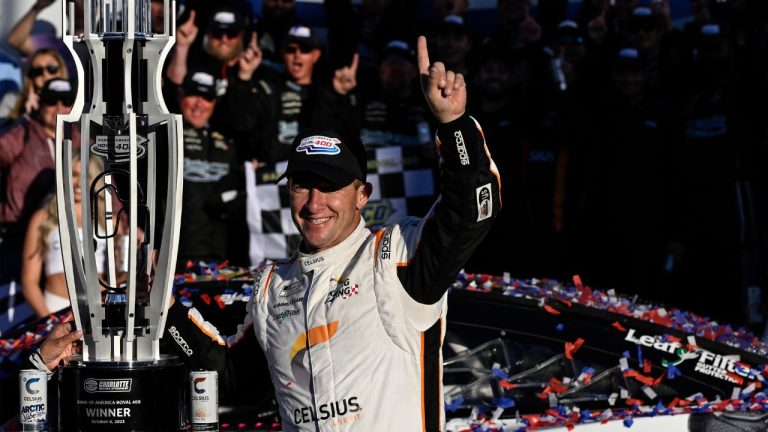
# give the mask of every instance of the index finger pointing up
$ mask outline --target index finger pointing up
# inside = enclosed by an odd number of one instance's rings
[[[426,38],[423,36],[419,36],[417,43],[417,59],[418,63],[419,71],[421,75],[429,75],[429,69],[430,63],[428,51]]]
[[[196,12],[193,8],[190,12],[187,21],[186,20],[184,24],[186,24],[190,23],[194,25],[194,24],[196,17]]]

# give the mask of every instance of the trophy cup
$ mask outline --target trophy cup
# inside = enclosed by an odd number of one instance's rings
[[[153,33],[150,0],[84,0],[83,35],[74,35],[75,3],[64,2],[62,13],[65,31],[63,39],[74,56],[80,85],[71,114],[58,117],[55,154],[59,224],[65,273],[75,324],[83,333],[81,356],[62,369],[59,378],[59,425],[62,430],[156,431],[179,430],[185,428],[184,407],[185,368],[178,358],[159,354],[159,345],[172,288],[179,233],[182,179],[182,117],[168,113],[160,92],[162,65],[175,39],[175,2],[164,0],[165,13],[162,34]],[[84,80],[84,69],[75,52],[75,44],[84,44],[90,52],[91,101],[85,101],[84,91],[90,87]],[[70,138],[74,122],[79,122],[81,137],[78,151]],[[107,251],[103,273],[97,272],[97,248]],[[94,157],[104,166],[100,173],[87,175]],[[73,184],[73,164],[79,162],[82,174],[78,185]],[[117,264],[120,249],[127,249],[127,269]],[[81,217],[76,216],[75,197],[81,198]],[[127,248],[116,247],[123,235],[127,240]]]

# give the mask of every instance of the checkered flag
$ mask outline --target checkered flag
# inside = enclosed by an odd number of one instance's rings
[[[422,146],[392,146],[368,149],[368,172],[367,181],[373,185],[373,192],[362,214],[367,226],[375,228],[397,221],[409,215],[422,216],[428,212],[436,198],[435,173],[429,160],[425,156]],[[291,218],[289,195],[286,178],[277,184],[273,183],[285,170],[288,162],[284,161],[274,165],[260,166],[256,171],[250,161],[245,163],[247,198],[248,196],[247,217],[250,234],[250,257],[252,265],[257,265],[266,259],[282,259],[290,256],[297,250],[301,237]]]

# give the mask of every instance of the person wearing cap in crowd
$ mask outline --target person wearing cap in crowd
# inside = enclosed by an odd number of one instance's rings
[[[669,25],[669,21],[662,8],[647,6],[638,6],[633,8],[631,14],[623,21],[619,23],[620,35],[619,43],[623,46],[629,46],[637,48],[643,57],[646,67],[646,86],[649,91],[660,91],[666,93],[667,98],[676,93],[684,79],[681,75],[683,37],[681,32]]]
[[[334,0],[323,2],[326,20],[328,57],[324,60],[334,70],[349,64],[349,59],[354,52],[358,53],[360,58],[357,93],[366,98],[374,94],[378,89],[377,75],[383,49],[390,40],[413,41],[423,31],[419,29],[420,2],[409,0],[385,0],[365,1]]]
[[[194,10],[190,11],[185,21],[178,26],[177,33],[177,38],[174,52],[171,58],[167,72],[167,76],[173,83],[182,84],[188,66],[206,66],[219,80],[229,78],[231,68],[237,73],[238,62],[240,55],[246,47],[244,39],[245,33],[245,19],[240,11],[230,6],[220,6],[213,10],[207,20],[203,39],[202,52],[194,49],[193,44],[197,37],[199,30],[195,22],[198,13]],[[222,83],[218,83],[218,91],[223,95],[226,89]]]
[[[528,49],[541,43],[542,29],[530,13],[531,9],[531,4],[530,0],[497,0],[497,7],[498,15],[500,19],[499,28],[489,36],[489,41],[502,47],[506,52],[510,53],[522,49]]]
[[[466,75],[468,71],[467,57],[472,47],[472,42],[462,16],[456,15],[448,15],[443,19],[442,23],[437,26],[433,32],[432,43],[436,58],[446,64],[446,67]]]
[[[290,146],[301,129],[315,125],[328,125],[350,134],[357,134],[359,130],[359,121],[356,117],[355,110],[358,104],[353,91],[357,84],[356,77],[358,56],[354,55],[350,66],[344,67],[335,71],[329,83],[315,79],[315,68],[322,54],[321,44],[313,30],[304,26],[293,26],[284,39],[284,44],[281,49],[285,71],[278,81],[270,82],[260,81],[263,90],[257,95],[259,110],[252,111],[260,118],[253,118],[251,122],[261,125],[260,141],[255,150],[258,161],[269,164],[286,160],[290,152]]]
[[[257,272],[246,316],[236,335],[225,338],[194,309],[188,309],[176,301],[169,309],[166,326],[174,328],[178,337],[168,343],[192,367],[217,368],[221,387],[227,388],[235,377],[225,363],[229,352],[249,345],[252,360],[259,358],[250,343],[257,342],[266,355],[285,431],[347,430],[352,431],[440,431],[445,423],[442,395],[441,348],[446,322],[447,291],[463,264],[489,228],[500,208],[498,173],[484,143],[479,125],[466,112],[466,91],[463,76],[446,69],[442,63],[430,63],[424,38],[419,38],[418,61],[426,101],[440,125],[436,137],[442,163],[442,196],[425,218],[410,217],[374,233],[365,228],[360,214],[373,189],[366,181],[366,156],[361,141],[321,127],[304,131],[295,138],[285,175],[288,179],[292,218],[303,239],[299,250],[292,258],[268,265]],[[61,325],[34,356],[51,369],[68,355],[70,344],[81,335],[68,325]],[[265,383],[249,382],[250,388]]]
[[[564,82],[563,88],[566,89],[573,87],[577,79],[581,74],[581,67],[586,54],[585,39],[577,23],[572,20],[564,20],[557,25],[552,42],[553,57],[557,57],[560,61],[559,66]]]
[[[35,52],[29,57],[25,66],[26,71],[21,91],[8,98],[4,98],[3,105],[0,109],[0,124],[2,124],[5,116],[10,123],[38,109],[39,94],[46,81],[56,78],[69,78],[64,58],[54,49],[42,49]]]
[[[435,0],[433,8],[433,16],[436,21],[435,21],[438,25],[444,21],[447,16],[459,16],[463,18],[469,7],[469,0]]]
[[[361,137],[364,144],[368,147],[415,145],[425,145],[431,147],[432,142],[432,127],[429,123],[430,118],[425,104],[418,90],[418,72],[414,50],[405,41],[393,40],[388,43],[382,53],[382,59],[378,69],[379,88],[377,94],[366,103],[363,110]]]
[[[203,43],[203,52],[195,51],[193,44],[197,36],[198,28],[195,23],[197,11],[191,10],[186,20],[177,29],[175,46],[166,71],[166,100],[173,101],[179,92],[178,86],[182,85],[190,67],[198,71],[205,70],[216,79],[217,107],[210,122],[235,140],[239,160],[252,159],[252,145],[251,138],[259,125],[253,123],[254,114],[259,108],[255,103],[256,95],[263,89],[258,84],[258,77],[253,75],[258,68],[262,58],[256,33],[252,33],[249,40],[245,40],[246,23],[241,11],[229,6],[220,6],[213,11],[208,20]]]
[[[189,260],[196,264],[200,261],[219,263],[228,258],[237,259],[238,254],[232,254],[228,247],[240,243],[236,241],[230,242],[228,227],[238,215],[234,214],[236,199],[244,199],[241,193],[244,189],[242,173],[236,160],[234,142],[209,124],[217,103],[216,99],[215,78],[206,71],[192,69],[185,79],[179,106],[183,121],[184,161],[182,211],[177,264],[179,271],[183,270]],[[244,224],[244,212],[239,216]]]
[[[371,199],[363,213],[367,226],[374,228],[399,218],[406,214],[423,214],[428,211],[438,193],[436,188],[438,169],[433,137],[434,125],[418,86],[418,73],[415,50],[404,41],[392,40],[382,49],[381,62],[378,68],[378,91],[364,104],[360,136],[369,154],[369,169],[377,174],[376,179],[379,193]]]
[[[0,135],[0,169],[5,170],[5,183],[4,198],[0,204],[0,220],[4,233],[2,238],[3,260],[2,266],[3,278],[10,272],[17,273],[21,243],[30,216],[38,207],[54,186],[54,149],[56,133],[56,115],[69,113],[76,95],[72,82],[65,79],[57,78],[45,82],[40,92],[38,109],[15,124]],[[75,146],[79,147],[79,132],[73,129],[71,137]]]

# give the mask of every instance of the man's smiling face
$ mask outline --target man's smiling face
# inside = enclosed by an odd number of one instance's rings
[[[370,184],[366,184],[357,179],[344,187],[340,187],[316,175],[308,173],[297,173],[289,179],[292,218],[303,238],[303,251],[309,253],[317,253],[337,245],[345,239],[355,230],[360,220],[360,212],[367,202],[370,194]]]

